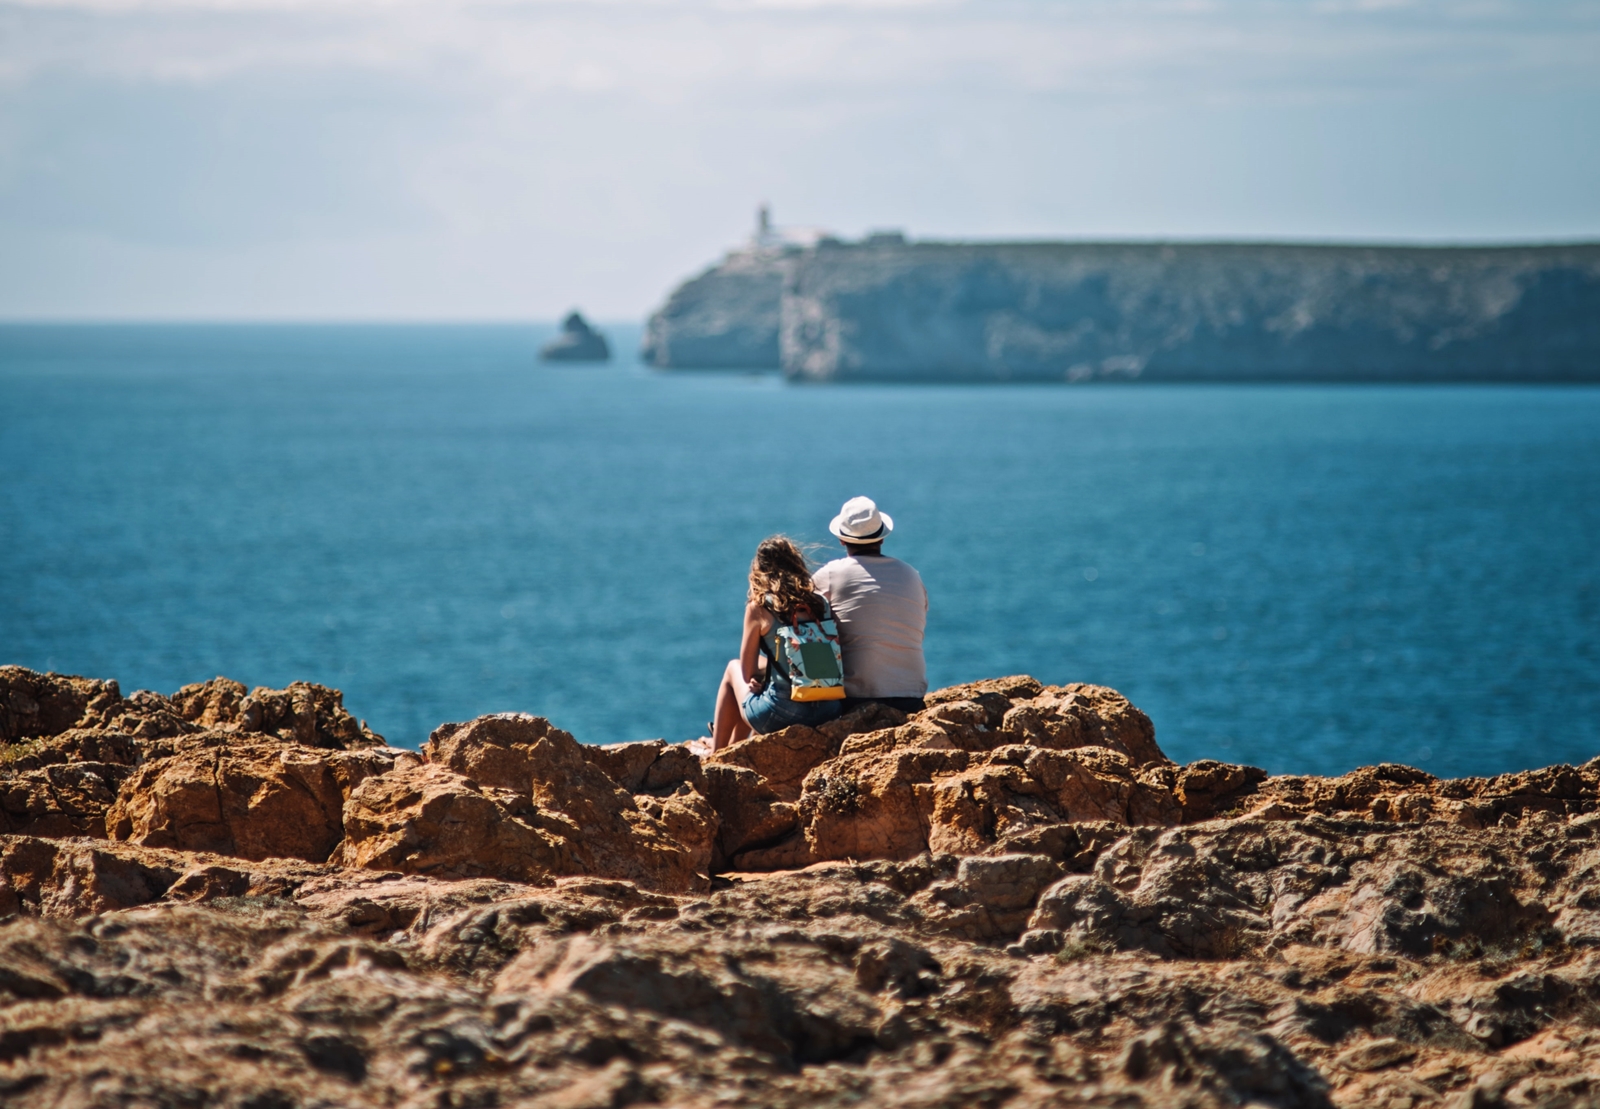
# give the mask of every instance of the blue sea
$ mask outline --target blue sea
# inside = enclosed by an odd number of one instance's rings
[[[1116,686],[1150,715],[1170,756],[1249,762],[1276,772],[1334,773],[1377,761],[1402,761],[1442,775],[1487,774],[1600,755],[1600,388],[1235,386],[790,387],[771,374],[657,372],[637,364],[638,327],[607,328],[620,357],[606,367],[541,366],[534,355],[551,326],[64,326],[0,327],[0,662],[102,677],[164,692],[220,674],[271,687],[300,678],[342,688],[348,707],[396,744],[417,745],[438,723],[506,709],[542,713],[589,743],[702,734],[722,665],[736,651],[748,559],[761,537],[783,531],[828,552],[827,519],[853,494],[874,496],[898,524],[888,550],[918,566],[932,595],[927,651],[933,686],[1011,673]]]

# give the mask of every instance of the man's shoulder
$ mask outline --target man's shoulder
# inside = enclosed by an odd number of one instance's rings
[[[926,603],[927,591],[919,572],[907,562],[895,559],[888,559],[893,564],[882,567],[876,576],[884,588],[908,599],[920,598]]]
[[[845,577],[870,578],[885,575],[907,575],[920,580],[920,574],[910,564],[887,555],[880,554],[864,558],[856,556],[845,556],[832,560],[819,568],[812,574],[815,581]]]
[[[863,582],[869,580],[869,576],[858,562],[848,556],[834,560],[819,568],[813,576],[819,590],[826,593],[836,590],[852,590],[860,587]]]
[[[911,564],[900,559],[893,558],[889,556],[882,556],[885,562],[893,564],[894,571],[920,580],[920,575],[916,569]]]
[[[825,564],[814,571],[812,575],[813,582],[819,591],[826,593],[837,577],[839,564],[844,560],[836,559]]]
[[[830,577],[849,572],[859,566],[853,558],[847,556],[834,559],[826,563],[814,572],[813,578],[818,581],[824,577]]]

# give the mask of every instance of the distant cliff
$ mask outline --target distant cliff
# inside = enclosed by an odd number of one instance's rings
[[[777,369],[780,364],[780,310],[786,277],[793,267],[795,252],[742,251],[731,254],[720,264],[683,283],[671,295],[666,305],[649,320],[642,350],[644,360],[659,367],[725,369]]]
[[[960,244],[875,241],[853,245],[827,240],[807,249],[739,252],[678,288],[650,321],[644,355],[658,367],[780,368],[791,378],[810,380],[955,380],[1572,381],[1600,381],[1600,245],[1435,248],[1218,244]]]

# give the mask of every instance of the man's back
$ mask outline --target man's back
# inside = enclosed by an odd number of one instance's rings
[[[849,555],[826,564],[813,575],[818,589],[829,601],[837,618],[844,661],[846,693],[853,698],[920,698],[927,690],[923,642],[928,604],[926,590],[916,570],[902,561],[880,555]]]

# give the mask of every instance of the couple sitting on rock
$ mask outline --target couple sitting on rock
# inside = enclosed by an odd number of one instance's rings
[[[786,536],[773,536],[760,543],[750,568],[748,601],[739,656],[728,663],[718,692],[710,746],[717,751],[756,732],[764,734],[795,724],[818,726],[859,705],[878,701],[907,712],[920,711],[927,688],[923,647],[928,595],[916,570],[880,550],[894,523],[867,497],[848,500],[828,527],[847,553],[812,573],[799,547]],[[832,660],[835,628],[838,653],[842,658],[842,683]]]

